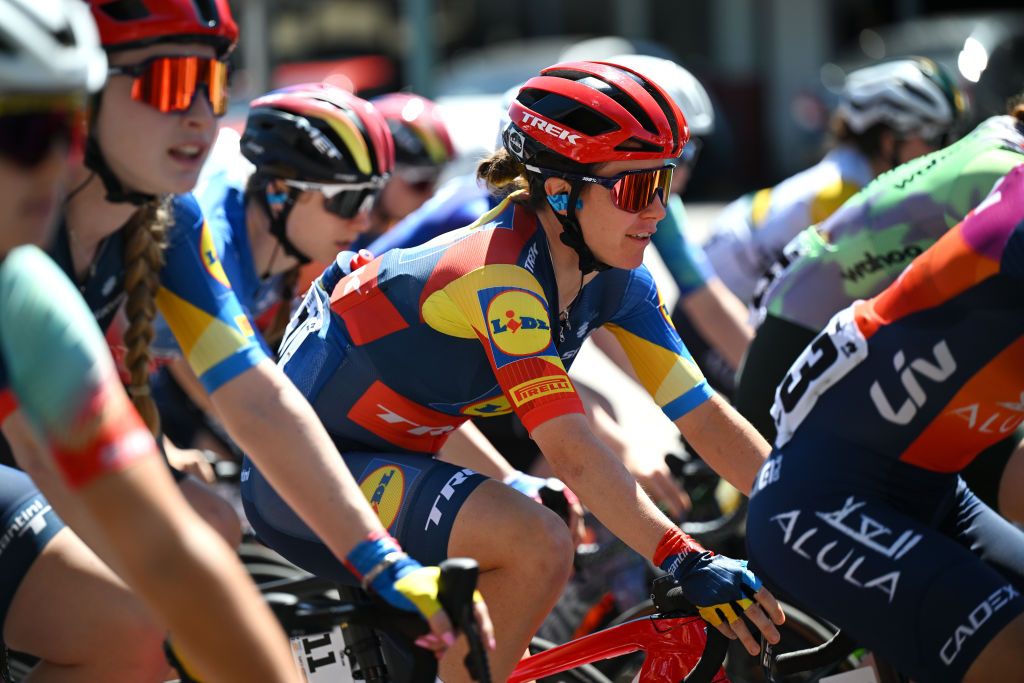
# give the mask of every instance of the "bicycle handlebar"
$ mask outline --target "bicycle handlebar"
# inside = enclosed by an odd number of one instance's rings
[[[814,647],[773,656],[766,649],[766,663],[772,676],[783,676],[816,669],[831,665],[844,659],[856,649],[857,645],[851,637],[839,630],[826,642]]]

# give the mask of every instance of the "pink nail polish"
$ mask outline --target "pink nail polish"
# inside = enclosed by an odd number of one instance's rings
[[[450,647],[454,644],[455,640],[454,634],[450,631],[443,634],[442,638],[446,645]]]

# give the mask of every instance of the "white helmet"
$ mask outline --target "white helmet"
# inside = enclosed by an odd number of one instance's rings
[[[704,87],[700,83],[689,71],[673,61],[648,55],[629,54],[616,56],[603,61],[619,64],[642,74],[659,85],[676,103],[683,112],[692,136],[702,136],[710,134],[714,127],[714,112],[710,98]]]
[[[862,133],[875,124],[884,124],[900,133],[918,135],[925,138],[937,137],[951,131],[963,113],[963,96],[948,73],[939,65],[927,58],[914,57],[882,63],[856,70],[847,76],[837,111],[854,133]]]
[[[0,0],[0,91],[13,92],[33,92],[98,91],[106,79],[107,63],[88,4],[80,0]]]

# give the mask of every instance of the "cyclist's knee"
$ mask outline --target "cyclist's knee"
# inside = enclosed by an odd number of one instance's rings
[[[1015,681],[1020,682],[1024,681],[1024,614],[1020,614],[1000,631],[985,647],[969,668],[963,683],[979,683],[997,680],[1010,682]]]
[[[543,573],[552,581],[567,581],[571,571],[574,549],[570,532],[565,522],[557,515],[548,509],[539,505],[534,505],[530,513],[524,516],[521,532],[526,541],[520,547],[531,555],[529,564],[539,573]]]
[[[238,515],[230,503],[221,497],[207,485],[190,476],[182,480],[179,484],[180,490],[190,505],[202,519],[214,529],[228,544],[231,548],[235,548],[241,543],[242,535],[241,524]]]

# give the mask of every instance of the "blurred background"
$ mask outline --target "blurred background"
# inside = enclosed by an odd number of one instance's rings
[[[270,88],[297,82],[327,80],[350,88],[365,97],[403,88],[436,99],[453,128],[464,165],[451,171],[464,170],[494,145],[503,92],[565,57],[600,58],[632,51],[674,59],[694,73],[710,92],[716,109],[715,133],[705,140],[700,163],[687,191],[687,200],[722,201],[776,182],[820,159],[834,97],[847,71],[878,59],[913,54],[931,57],[955,73],[972,107],[973,123],[1001,109],[1006,96],[1024,88],[1024,13],[1019,2],[970,2],[947,0],[522,0],[513,3],[488,0],[231,0],[243,34],[234,58],[233,108],[227,123],[241,123],[248,100]]]

